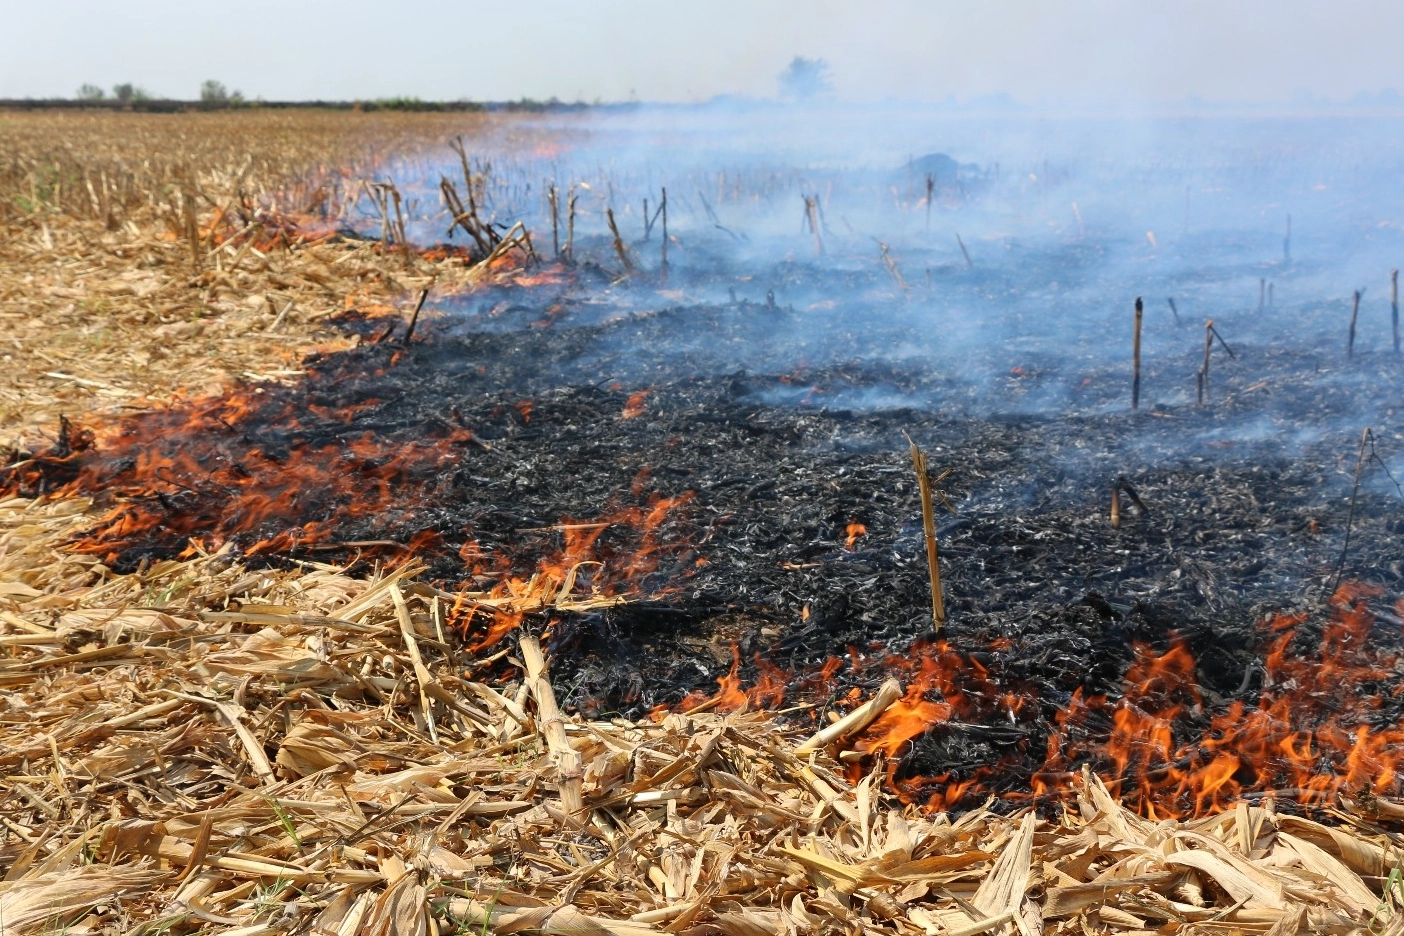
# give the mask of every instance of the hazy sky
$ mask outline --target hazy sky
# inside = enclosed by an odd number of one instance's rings
[[[1286,100],[1298,91],[1335,99],[1404,86],[1404,3],[1394,0],[1188,0],[1177,2],[1091,0],[975,0],[940,2],[849,0],[697,0],[689,3],[634,0],[414,3],[361,0],[242,0],[231,5],[166,1],[0,0],[0,22],[7,37],[0,60],[0,97],[73,96],[80,83],[134,82],[163,97],[194,98],[203,79],[216,78],[249,97],[347,99],[407,95],[430,99],[700,100],[723,94],[774,97],[778,72],[797,54],[827,59],[839,98],[860,101],[892,97],[937,100],[1006,93],[1023,102],[1155,103],[1198,96],[1210,101]]]

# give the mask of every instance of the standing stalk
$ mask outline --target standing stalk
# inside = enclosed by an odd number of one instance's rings
[[[818,215],[818,199],[817,195],[813,197],[803,196],[806,212],[807,223],[814,235],[816,257],[823,257],[823,244],[820,231],[820,221]]]
[[[551,209],[554,257],[559,261],[561,254],[559,235],[559,197],[557,188],[553,183],[548,190],[548,199]]]
[[[565,251],[565,258],[567,263],[574,264],[573,246],[577,196],[573,187],[568,191],[567,206],[567,241]]]
[[[917,477],[922,509],[924,531],[932,600],[933,628],[937,635],[943,634],[946,621],[946,616],[939,561],[931,480],[929,475],[926,455],[912,441],[909,449]]]
[[[1348,335],[1348,359],[1353,358],[1353,351],[1357,328],[1358,313],[1361,296],[1361,291],[1355,290],[1353,297],[1353,306]]]
[[[667,195],[666,188],[662,188],[662,193],[660,207],[660,212],[662,231],[660,274],[660,284],[666,288],[668,272],[668,239],[667,216]]]
[[[1203,364],[1200,371],[1199,394],[1199,402],[1201,406],[1207,404],[1208,400],[1211,351],[1214,332],[1212,319],[1207,319],[1205,325],[1205,336]]]
[[[1393,345],[1395,353],[1399,354],[1401,350],[1401,343],[1399,321],[1398,278],[1399,270],[1395,269],[1391,271],[1391,301]]]
[[[1136,298],[1135,305],[1135,312],[1133,346],[1133,372],[1132,405],[1133,412],[1138,410],[1141,384],[1141,341],[1143,318],[1143,305],[1141,296]]]

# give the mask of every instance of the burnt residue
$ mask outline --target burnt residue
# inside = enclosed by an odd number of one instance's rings
[[[617,290],[614,306],[585,303],[557,294],[505,289],[422,324],[413,343],[381,342],[309,359],[307,379],[294,386],[251,388],[197,406],[136,416],[95,450],[70,427],[52,451],[16,456],[7,472],[11,492],[33,494],[65,483],[98,493],[115,514],[76,545],[123,571],[202,543],[232,542],[258,562],[293,557],[386,562],[416,551],[442,586],[484,588],[563,549],[560,526],[676,502],[646,535],[621,522],[599,534],[580,588],[609,579],[636,601],[607,611],[528,620],[549,632],[566,705],[633,716],[714,688],[738,658],[743,686],[764,666],[802,680],[842,657],[834,678],[791,693],[824,704],[854,689],[869,691],[900,662],[938,651],[954,662],[952,717],[910,744],[895,775],[1022,789],[1046,761],[1051,732],[1073,744],[1108,729],[1110,715],[1094,712],[1071,729],[1056,726],[1076,698],[1119,695],[1139,647],[1185,646],[1194,657],[1203,710],[1184,714],[1188,726],[1263,689],[1261,620],[1267,613],[1321,607],[1341,559],[1356,452],[1342,425],[1360,411],[1382,419],[1386,441],[1401,382],[1392,356],[1360,354],[1347,371],[1312,346],[1239,347],[1242,359],[1216,377],[1214,406],[1162,402],[1130,413],[1125,370],[1096,355],[985,352],[979,361],[906,360],[874,351],[880,340],[858,320],[822,340],[854,349],[837,364],[831,346],[809,366],[801,349],[769,369],[755,353],[772,330],[803,331],[805,314],[769,301],[649,308],[650,292]],[[1398,589],[1398,496],[1377,483],[1360,490],[1344,576]],[[957,510],[938,519],[949,623],[940,645],[933,633],[920,516],[904,431],[951,473],[945,493]],[[1148,368],[1149,399],[1176,376],[1180,361],[1162,358]],[[1112,488],[1129,486],[1117,528],[1107,518]],[[653,555],[622,583],[618,577],[645,545]]]

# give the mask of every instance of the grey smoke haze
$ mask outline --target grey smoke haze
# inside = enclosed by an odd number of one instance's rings
[[[1214,399],[1244,393],[1228,424],[1185,425],[1184,451],[1226,444],[1300,446],[1396,422],[1390,344],[1389,273],[1404,257],[1404,203],[1394,184],[1404,167],[1400,117],[1111,117],[961,114],[914,106],[730,104],[555,114],[515,124],[507,138],[474,140],[474,157],[493,166],[484,206],[503,228],[521,219],[549,252],[553,228],[546,186],[576,195],[576,258],[597,272],[564,289],[556,329],[580,328],[588,349],[551,370],[549,380],[653,385],[660,375],[761,375],[754,398],[759,403],[871,411],[909,406],[956,415],[1118,414],[1126,411],[1132,302],[1146,296],[1144,405],[1191,409],[1206,317],[1239,349],[1237,358],[1215,357]],[[384,168],[417,207],[409,234],[424,243],[443,241],[450,221],[436,193],[440,178],[459,176],[458,158],[444,149]],[[448,301],[450,329],[499,333],[540,327],[540,305],[489,294]],[[647,235],[643,198],[656,210],[662,187],[669,191],[669,288],[659,289],[660,234]],[[612,207],[641,275],[630,285],[609,284],[620,267],[604,215]],[[1343,348],[1353,289],[1365,289],[1356,349],[1369,366],[1348,366]],[[380,237],[379,215],[362,202],[349,217],[367,236]],[[823,243],[806,228],[806,197],[816,202]],[[956,161],[910,160],[940,148]],[[1259,394],[1264,367],[1273,367],[1272,393]],[[837,368],[861,376],[851,384],[831,380]],[[815,369],[825,376],[777,380]],[[552,145],[531,146],[537,132]]]
[[[848,101],[968,99],[1003,93],[1029,105],[1072,104],[1124,107],[1186,100],[1287,102],[1307,96],[1336,101],[1404,86],[1404,58],[1397,49],[1404,32],[1404,5],[1385,0],[1263,0],[1132,3],[1101,0],[942,2],[790,0],[671,3],[613,0],[584,4],[555,0],[509,5],[480,2],[442,4],[315,0],[293,3],[250,0],[232,6],[135,0],[120,3],[68,0],[39,4],[3,0],[0,11],[7,39],[0,61],[0,97],[72,96],[79,85],[133,82],[158,95],[193,99],[203,79],[217,79],[249,96],[270,99],[350,99],[403,95],[427,98],[700,101],[723,95],[774,97],[778,73],[795,54],[827,59],[838,97]]]

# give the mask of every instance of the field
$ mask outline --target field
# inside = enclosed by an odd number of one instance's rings
[[[880,554],[902,550],[900,497],[872,494],[871,518],[805,514],[826,484],[856,498],[889,484],[880,465],[805,487],[793,442],[830,417],[804,410],[813,395],[848,393],[841,421],[910,407],[915,397],[984,399],[960,376],[914,383],[897,367],[872,374],[769,344],[783,323],[817,357],[823,342],[772,295],[741,298],[690,268],[729,268],[740,242],[699,190],[692,213],[709,235],[634,242],[602,227],[613,175],[583,187],[579,265],[560,258],[537,169],[575,129],[519,116],[251,111],[208,114],[0,113],[0,316],[7,326],[0,422],[12,498],[0,503],[1,793],[0,932],[131,933],[894,933],[908,934],[1404,932],[1395,830],[1404,807],[1344,781],[1283,812],[1270,794],[1213,804],[1181,819],[1127,807],[1136,780],[1069,766],[1062,791],[1033,807],[964,803],[948,812],[892,787],[903,743],[930,727],[941,681],[925,669],[849,672],[845,695],[803,702],[741,686],[722,625],[748,627],[744,614],[711,615],[707,646],[624,660],[642,690],[589,696],[595,653],[619,635],[569,637],[570,628],[670,616],[665,589],[633,590],[594,571],[604,559],[643,582],[680,576],[691,587],[794,588],[776,567],[840,603],[869,587],[893,637],[914,635],[900,613],[924,602],[925,569],[884,566]],[[702,527],[671,512],[688,502],[611,449],[619,438],[694,485],[741,491],[729,474],[769,464],[796,516],[785,537],[821,528],[834,543],[794,560],[780,548],[733,578],[668,537]],[[887,307],[972,258],[907,255],[906,279],[887,243],[856,235],[869,267],[851,271],[814,194],[803,200],[816,259],[802,287],[821,316],[842,290]],[[477,450],[511,462],[476,491],[515,473],[516,513],[488,493],[503,528],[487,531],[473,493],[478,541],[416,538],[412,522],[447,490],[438,481]],[[1215,379],[1223,423],[1198,425],[1209,442],[1256,419],[1254,381],[1271,376],[1285,406],[1335,419],[1297,361]],[[1010,452],[1055,432],[1081,433],[1112,404],[1106,389],[1068,426],[965,429],[975,475],[1018,474]],[[715,209],[751,220],[792,181],[759,171],[718,189]],[[463,137],[463,233],[444,246],[435,168],[461,162],[449,144]],[[1166,533],[1190,538],[1209,510],[1181,492],[1200,476],[1166,471],[1148,489],[1187,523]],[[1326,635],[1359,635],[1379,587],[1346,586]],[[636,499],[605,519],[561,509],[563,477],[599,503],[633,483]],[[1112,424],[1098,445],[1172,447],[1184,432]],[[528,239],[476,217],[491,191],[520,200]],[[480,394],[504,403],[486,416],[392,407]],[[1343,515],[1302,495],[1270,518],[1284,528]],[[1383,555],[1391,528],[1383,515],[1362,517],[1356,555]],[[763,480],[750,475],[731,512],[763,530]],[[654,277],[673,314],[640,313],[627,277]],[[968,569],[952,606],[996,634],[999,613],[980,609]],[[544,310],[533,288],[583,282],[589,301]],[[1246,510],[1257,480],[1224,470],[1225,510]],[[784,377],[731,374],[729,343]],[[477,144],[522,156],[491,174],[469,158]],[[1113,550],[1069,511],[1040,521]],[[1152,670],[1140,707],[1187,688]],[[706,668],[653,685],[721,648],[721,692]],[[1027,385],[1004,374],[981,391],[1023,400]],[[571,395],[537,372],[549,360],[585,389]],[[931,437],[955,421],[946,410],[907,423]],[[928,182],[925,203],[898,204],[916,230],[939,192]],[[523,567],[489,559],[549,539]],[[570,458],[523,447],[552,436],[575,448]],[[855,544],[887,536],[883,549],[847,562]],[[313,445],[309,413],[339,428]],[[973,275],[955,287],[987,296],[991,283]],[[1008,339],[1035,348],[1044,322]],[[553,327],[575,315],[585,324],[567,337]],[[832,552],[849,571],[815,572]],[[1126,662],[1177,666],[1173,653]],[[1282,576],[1309,561],[1284,551]],[[1095,395],[1111,365],[1094,360]],[[795,632],[812,608],[795,601]],[[705,419],[727,411],[725,435]]]

